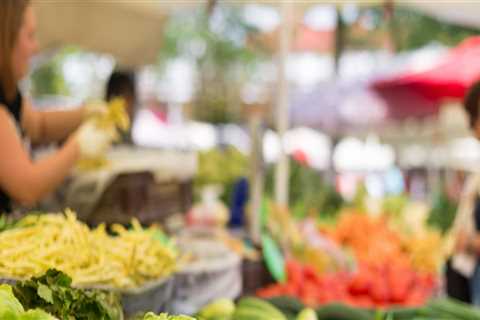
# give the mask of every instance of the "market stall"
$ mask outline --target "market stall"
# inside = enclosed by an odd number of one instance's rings
[[[458,200],[440,179],[431,183],[439,189],[427,194],[417,182],[417,172],[409,176],[408,169],[466,169],[480,159],[480,144],[465,137],[465,120],[446,107],[437,119],[424,118],[438,113],[444,98],[460,99],[480,71],[477,61],[479,38],[468,39],[432,69],[379,80],[370,88],[368,81],[332,82],[309,94],[288,94],[287,64],[295,2],[281,2],[282,32],[279,42],[276,118],[276,133],[265,127],[259,110],[250,113],[251,140],[240,125],[223,124],[218,126],[197,122],[184,126],[163,126],[160,131],[143,127],[135,131],[144,147],[117,147],[100,159],[87,159],[70,178],[61,212],[28,212],[22,217],[0,216],[0,284],[0,319],[208,320],[387,320],[480,319],[480,309],[444,297],[444,265],[452,250],[452,227]],[[138,66],[154,61],[161,45],[158,35],[167,13],[179,8],[171,3],[137,2],[73,1],[53,7],[48,2],[34,2],[42,24],[40,38],[45,49],[69,42],[114,55],[120,65]],[[113,112],[110,116],[115,125],[126,130],[128,119]],[[222,15],[209,22],[215,32],[222,28]],[[186,2],[177,5],[197,9],[206,3]],[[321,129],[334,137],[303,127],[291,128],[290,123]],[[401,123],[387,122],[411,117],[423,119]],[[201,43],[192,43],[192,53],[204,50]],[[459,140],[442,139],[454,131]],[[209,1],[207,10],[213,10],[216,1]],[[298,5],[302,10],[318,2]],[[353,186],[346,193],[342,185]]]

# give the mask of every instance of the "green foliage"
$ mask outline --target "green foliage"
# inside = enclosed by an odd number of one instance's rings
[[[457,209],[457,205],[454,201],[449,198],[445,191],[441,191],[436,193],[433,200],[432,207],[427,220],[427,224],[431,226],[436,228],[443,233],[446,233],[451,227],[454,221],[456,215]]]
[[[248,73],[253,70],[262,55],[262,50],[258,48],[252,48],[249,44],[249,36],[257,31],[244,22],[239,8],[225,5],[218,2],[211,16],[204,11],[197,10],[172,17],[166,26],[162,41],[163,45],[159,57],[159,64],[161,68],[173,58],[182,57],[190,59],[196,63],[199,73],[198,89],[195,102],[194,117],[199,120],[214,123],[225,123],[240,120],[240,88]]]
[[[366,200],[368,196],[368,192],[364,183],[359,183],[357,186],[355,194],[353,199],[350,204],[351,206],[361,212],[365,212],[367,211],[367,207]]]
[[[241,10],[232,7],[222,6],[219,4],[216,9],[221,13],[221,26],[216,28],[211,26],[211,17],[204,11],[198,10],[174,16],[169,20],[164,31],[163,38],[163,46],[159,56],[161,64],[167,60],[181,56],[195,59],[198,63],[205,63],[210,62],[221,67],[228,67],[234,62],[248,63],[255,60],[257,54],[251,49],[247,47],[247,36],[258,31],[244,22],[241,16]]]
[[[397,50],[409,50],[418,48],[427,44],[433,41],[437,41],[448,46],[454,46],[466,38],[472,36],[478,35],[478,30],[446,23],[411,10],[400,7],[396,7],[393,20],[393,34]]]
[[[217,184],[222,186],[224,190],[222,200],[226,203],[230,202],[233,185],[238,178],[248,176],[248,158],[234,147],[227,147],[223,149],[214,149],[204,152],[199,153],[198,160],[198,171],[194,181],[196,190],[200,190],[204,186],[211,184]]]
[[[289,191],[289,201],[293,214],[298,218],[302,218],[309,214],[314,214],[326,218],[335,216],[344,203],[342,196],[330,185],[323,180],[319,172],[314,169],[301,165],[293,161],[290,164]],[[274,167],[270,167],[268,171],[266,179],[266,193],[273,196],[274,190]]]
[[[50,59],[34,70],[31,76],[32,86],[32,94],[34,97],[38,97],[46,95],[67,95],[69,92],[63,74],[63,62],[68,55],[78,52],[78,49],[71,47],[65,47],[57,53]]]
[[[372,23],[373,29],[368,32],[359,32],[355,29],[356,25],[350,27],[347,33],[347,43],[350,48],[358,48],[369,49],[377,47],[383,47],[387,33],[391,36],[393,41],[395,50],[400,51],[412,50],[417,49],[435,41],[443,44],[447,46],[455,46],[468,37],[478,35],[479,30],[445,22],[423,14],[415,10],[399,5],[395,5],[392,19],[384,20],[384,8],[381,6],[366,7],[361,10],[361,17],[367,17]]]
[[[346,49],[355,50],[369,50],[381,48],[384,49],[387,42],[391,40],[395,51],[404,51],[417,49],[433,42],[438,42],[448,46],[455,46],[468,37],[478,35],[479,30],[445,22],[423,14],[420,12],[404,6],[395,3],[392,19],[385,19],[385,15],[384,6],[365,6],[360,9],[360,13],[356,23],[345,26],[345,34],[344,44]],[[365,26],[361,21],[368,21],[368,27]]]
[[[10,216],[6,214],[0,214],[0,232],[13,228],[16,226],[16,221]]]
[[[386,196],[383,200],[382,208],[384,213],[394,217],[399,217],[402,213],[407,204],[408,204],[409,200],[408,196],[405,194],[402,194],[398,195],[392,195]]]
[[[33,96],[53,95],[58,94],[63,94],[67,93],[67,90],[60,67],[56,59],[55,59],[39,67],[32,75],[32,82]]]

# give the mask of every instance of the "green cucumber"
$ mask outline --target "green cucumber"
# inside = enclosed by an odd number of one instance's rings
[[[277,296],[279,297],[275,297],[265,300],[277,308],[284,313],[292,313],[297,314],[305,308],[305,305],[299,300],[298,299],[287,296]]]

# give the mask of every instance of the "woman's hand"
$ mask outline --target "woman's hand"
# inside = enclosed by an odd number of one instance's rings
[[[457,252],[473,254],[480,256],[480,234],[478,233],[473,234],[475,235],[468,235],[465,231],[461,230],[457,235],[457,237],[455,247],[455,252]]]
[[[480,235],[479,233],[475,233],[475,235],[470,238],[469,245],[468,247],[472,253],[474,253],[479,256],[480,256]]]
[[[79,128],[76,134],[76,138],[79,146],[80,153],[82,158],[95,158],[100,156],[104,154],[108,149],[110,147],[116,136],[116,131],[115,127],[104,127],[98,126],[94,120],[88,120]]]
[[[97,117],[105,115],[108,111],[108,106],[106,103],[102,102],[93,102],[86,104],[84,108],[84,119],[89,119],[93,117]]]
[[[465,231],[464,230],[460,230],[457,235],[455,245],[455,252],[466,252],[468,251],[469,243],[469,237]]]

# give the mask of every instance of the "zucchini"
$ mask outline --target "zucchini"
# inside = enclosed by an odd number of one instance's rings
[[[234,320],[241,316],[241,319],[248,319],[243,316],[245,313],[261,317],[262,316],[267,316],[266,320],[267,319],[271,319],[286,320],[285,315],[278,309],[274,306],[268,302],[257,298],[251,297],[241,298],[238,304],[233,316]]]
[[[438,315],[442,317],[449,317],[453,319],[466,320],[476,320],[480,319],[480,310],[469,305],[465,303],[451,299],[442,299],[438,300],[435,300],[429,303],[430,309],[434,311]]]
[[[284,317],[285,315],[286,320],[296,320],[297,316],[297,314],[288,312],[284,312]]]
[[[337,303],[331,303],[333,304],[328,304],[321,307],[316,310],[317,315],[319,320],[370,320],[374,319],[374,314],[367,310],[356,308],[350,307],[346,305]]]

